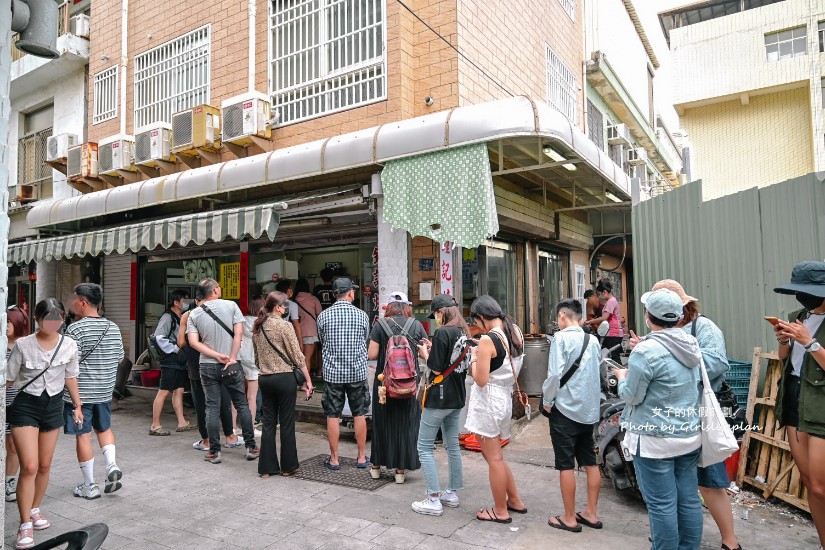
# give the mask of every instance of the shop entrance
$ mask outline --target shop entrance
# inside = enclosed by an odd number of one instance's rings
[[[490,241],[475,249],[466,249],[463,253],[462,278],[462,296],[465,307],[465,313],[469,314],[469,306],[477,296],[487,294],[493,297],[500,305],[503,311],[514,318],[518,318],[517,305],[517,267],[515,245],[507,243]]]
[[[538,251],[538,282],[540,331],[552,334],[551,325],[555,320],[555,307],[565,296],[563,277],[565,270],[566,259],[560,255],[545,251]]]

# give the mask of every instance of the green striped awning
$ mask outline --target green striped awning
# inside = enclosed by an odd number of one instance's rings
[[[154,250],[159,246],[166,249],[177,243],[184,246],[190,243],[202,245],[209,241],[220,242],[227,238],[240,239],[249,236],[257,239],[265,232],[270,240],[274,240],[280,220],[277,210],[284,209],[284,202],[246,207],[191,214],[75,234],[62,237],[39,239],[8,245],[7,263],[26,263],[37,260],[55,260],[77,256],[133,252],[143,249]]]

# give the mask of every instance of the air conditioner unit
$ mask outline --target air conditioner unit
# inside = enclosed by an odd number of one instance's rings
[[[135,136],[134,158],[135,164],[150,166],[157,166],[159,161],[165,161],[170,162],[175,159],[171,152],[171,137],[172,131],[170,125],[165,123],[158,123],[141,128]]]
[[[98,166],[100,174],[118,176],[120,170],[130,171],[134,171],[133,159],[134,137],[127,135],[115,135],[100,141],[98,151]]]
[[[77,179],[98,177],[98,143],[89,142],[78,145],[69,148],[67,152],[67,177],[70,179]]]
[[[22,203],[34,201],[39,199],[39,186],[33,185],[17,185],[17,191],[16,196],[14,200],[18,201]]]
[[[76,144],[77,140],[77,136],[73,134],[62,133],[47,137],[47,147],[46,160],[49,162],[58,162],[65,163],[67,155],[68,149]]]
[[[648,158],[646,150],[640,147],[635,148],[628,148],[627,153],[626,160],[629,165],[642,165],[646,163]]]
[[[271,117],[271,103],[267,96],[258,92],[250,92],[223,101],[221,105],[222,133],[222,141],[244,146],[253,143],[252,136],[268,139],[271,137],[271,130],[267,123]]]
[[[79,14],[71,18],[71,32],[76,36],[86,38],[90,38],[90,16],[83,14]]]
[[[198,156],[197,148],[214,152],[220,148],[220,140],[219,136],[221,129],[220,109],[209,105],[200,105],[193,108],[174,114],[172,118],[172,153],[178,155]]]
[[[615,124],[607,127],[608,144],[613,145],[626,145],[631,143],[631,135],[625,124]]]

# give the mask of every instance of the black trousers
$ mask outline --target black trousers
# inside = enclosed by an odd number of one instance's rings
[[[623,337],[605,336],[602,341],[602,349],[608,349],[618,345],[620,346],[610,353],[610,358],[619,363],[623,349],[620,345],[622,343]]]
[[[191,394],[196,412],[198,430],[202,439],[208,439],[208,434],[206,426],[206,398],[200,378],[196,379],[190,377],[191,387],[192,392]],[[231,410],[231,401],[228,393],[224,387],[222,393],[220,412],[221,423],[224,435],[228,436],[234,434]]]
[[[272,475],[282,472],[290,472],[298,468],[298,459],[295,435],[295,411],[297,390],[295,377],[292,372],[267,375],[260,375],[259,380],[259,387],[262,393],[263,423],[258,471],[262,475],[267,474]],[[280,460],[279,462],[276,446],[276,437],[277,427],[280,422]]]

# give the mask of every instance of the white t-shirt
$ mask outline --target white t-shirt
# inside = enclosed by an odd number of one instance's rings
[[[803,346],[798,343],[794,342],[791,351],[791,362],[793,369],[792,374],[795,376],[800,376],[803,362],[806,351]],[[825,314],[811,314],[808,318],[803,321],[803,325],[807,328],[809,334],[813,336],[819,329],[825,319]]]

